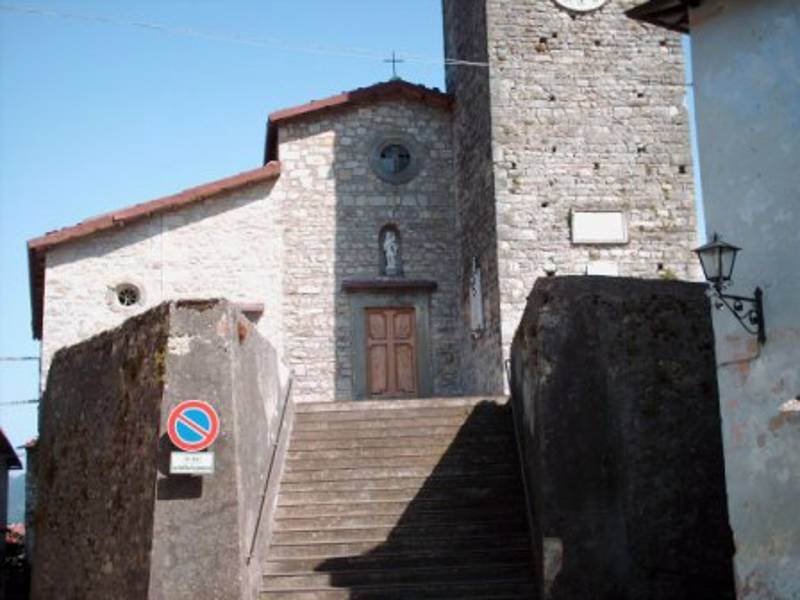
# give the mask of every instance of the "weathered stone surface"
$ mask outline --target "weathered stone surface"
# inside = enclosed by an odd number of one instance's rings
[[[431,368],[433,395],[456,395],[462,390],[459,378],[460,340],[457,295],[458,280],[458,243],[453,212],[451,115],[448,110],[407,101],[379,101],[350,110],[327,113],[284,125],[280,131],[280,159],[283,167],[279,187],[285,195],[280,211],[284,237],[283,314],[287,357],[295,370],[297,402],[346,400],[354,398],[354,370],[366,371],[357,347],[366,342],[354,338],[354,319],[364,319],[351,305],[351,297],[341,287],[346,280],[378,277],[381,262],[380,231],[385,225],[394,225],[399,232],[403,274],[407,280],[434,280],[438,288],[423,299],[430,304],[430,342],[425,359]],[[369,168],[375,146],[381,139],[400,135],[420,153],[420,173],[408,183],[395,186],[382,180]],[[390,301],[393,294],[382,292]],[[408,304],[399,297],[397,304]]]
[[[548,599],[626,598],[649,599],[734,598],[732,560],[734,548],[728,522],[713,337],[704,285],[602,277],[560,277],[539,279],[531,295],[512,347],[513,402],[533,515],[534,541]]]
[[[34,558],[32,597],[39,600],[62,598],[66,600],[114,598],[147,598],[152,543],[159,422],[164,381],[168,328],[168,306],[162,306],[129,321],[119,329],[58,352],[51,368],[40,412],[38,480],[38,502],[35,520],[37,538]]]
[[[266,544],[263,527],[272,508],[268,502],[259,528],[259,514],[286,397],[287,372],[274,349],[257,332],[254,326],[227,302],[211,300],[164,304],[126,322],[123,326],[59,351],[54,358],[43,403],[39,452],[39,498],[33,584],[33,599],[190,599],[253,598],[260,578],[260,566]],[[170,444],[165,427],[169,412],[180,400],[199,399],[212,403],[221,418],[221,432],[211,449],[216,460],[214,476],[169,475]]]
[[[496,355],[500,337],[507,353],[531,286],[550,268],[560,275],[583,274],[591,261],[612,261],[624,276],[694,279],[698,270],[690,250],[696,241],[688,120],[684,104],[683,61],[679,35],[630,21],[624,14],[629,0],[609,0],[601,9],[584,14],[571,14],[551,0],[444,0],[446,57],[487,64],[452,64],[447,67],[448,90],[456,96],[454,123],[457,217],[463,236],[462,271],[466,272],[473,255],[486,262],[485,303],[489,311],[484,339],[467,342],[466,365],[479,363]],[[570,210],[619,210],[627,216],[630,240],[622,245],[572,244],[570,240]],[[499,385],[498,372],[483,385]],[[468,316],[468,295],[459,298]]]

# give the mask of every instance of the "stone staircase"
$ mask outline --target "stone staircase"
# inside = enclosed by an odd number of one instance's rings
[[[282,475],[260,598],[277,600],[404,599],[441,598],[511,600],[534,597],[531,552],[524,497],[509,407],[504,400],[475,398],[342,402],[297,405],[287,458]]]

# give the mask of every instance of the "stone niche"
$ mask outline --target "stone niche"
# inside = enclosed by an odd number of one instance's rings
[[[541,599],[735,599],[732,559],[734,548],[728,518],[714,347],[709,304],[702,284],[621,278],[576,276],[538,279],[512,344],[512,400],[529,500],[536,566],[542,582]]]

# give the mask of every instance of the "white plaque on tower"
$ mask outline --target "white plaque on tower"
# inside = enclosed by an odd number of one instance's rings
[[[627,222],[623,212],[605,211],[572,211],[571,216],[571,241],[575,244],[619,244],[628,242]]]

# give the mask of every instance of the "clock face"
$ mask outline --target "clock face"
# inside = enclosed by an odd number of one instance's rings
[[[556,4],[570,11],[577,12],[586,12],[598,9],[605,4],[608,0],[555,0]]]

